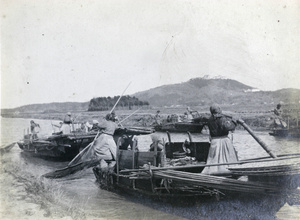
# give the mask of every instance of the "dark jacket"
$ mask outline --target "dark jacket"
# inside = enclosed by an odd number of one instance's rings
[[[234,122],[231,118],[221,115],[223,116],[216,116],[218,117],[212,116],[207,120],[207,125],[209,129],[211,138],[212,137],[218,137],[225,136],[229,134],[229,131],[233,131],[234,130],[236,126],[236,122]]]

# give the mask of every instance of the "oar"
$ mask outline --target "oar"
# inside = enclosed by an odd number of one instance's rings
[[[237,122],[245,128],[249,133],[263,148],[272,158],[277,158],[276,154],[273,153],[271,149],[269,149],[269,147],[255,134],[254,133],[252,129],[242,120],[237,120]]]
[[[67,167],[45,174],[42,176],[49,178],[57,178],[66,176],[74,173],[84,169],[85,168],[87,168],[98,165],[100,160],[101,159],[95,159],[78,163],[81,159],[92,147],[100,132],[98,130],[98,132],[94,139],[92,143],[91,143],[84,149],[69,163]],[[111,110],[110,113],[112,113],[114,109],[117,105],[123,95],[129,86],[131,82],[130,82],[121,95]]]
[[[0,153],[2,154],[6,153],[12,149],[15,145],[17,142],[14,142],[2,148],[0,148]]]
[[[124,94],[127,89],[131,83],[132,82],[130,82],[123,92],[122,94],[117,101],[111,110],[110,113],[112,113],[117,105]]]
[[[136,112],[140,110],[142,108],[140,108],[138,109],[132,113],[128,116],[124,118],[124,119],[120,121],[120,123],[124,122],[126,120],[136,113]]]

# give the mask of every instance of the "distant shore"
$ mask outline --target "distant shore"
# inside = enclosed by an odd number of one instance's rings
[[[135,109],[131,110],[116,110],[116,113],[120,121],[124,120],[122,123],[123,126],[132,126],[151,127],[155,121],[155,116],[157,109]],[[273,122],[274,120],[274,113],[266,111],[259,110],[250,110],[242,112],[224,111],[224,113],[234,116],[242,118],[253,130],[268,130]],[[66,113],[50,113],[30,112],[27,113],[21,113],[1,114],[2,117],[11,118],[17,118],[40,119],[58,121],[62,121]],[[93,120],[98,120],[99,122],[103,120],[108,111],[80,111],[72,112],[72,116],[75,120],[75,122],[87,122],[92,123]],[[176,114],[177,115],[183,115],[186,109],[180,108],[160,108],[160,116],[162,119],[166,119],[168,115]],[[198,113],[201,115],[210,113],[207,111],[199,111]]]

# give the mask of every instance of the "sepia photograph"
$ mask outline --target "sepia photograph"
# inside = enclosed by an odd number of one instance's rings
[[[1,23],[0,48],[1,81],[0,174],[0,220],[171,220],[213,220],[217,219],[286,220],[300,219],[300,0],[212,0],[208,1],[186,0],[75,0],[0,0]]]

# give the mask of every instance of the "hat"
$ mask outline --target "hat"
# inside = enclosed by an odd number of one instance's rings
[[[94,124],[98,124],[100,123],[96,120],[93,120],[92,123]]]
[[[155,134],[151,134],[151,136],[152,142],[161,141],[161,137],[157,134],[153,133]]]
[[[71,112],[67,112],[67,115],[71,115]]]
[[[282,106],[281,105],[280,103],[278,104],[277,105],[278,108]]]
[[[110,113],[108,113],[105,118],[107,120],[113,120],[113,115]]]
[[[218,106],[220,105],[214,104],[210,107],[210,111],[212,115],[217,116],[221,116],[222,111],[220,107]]]

